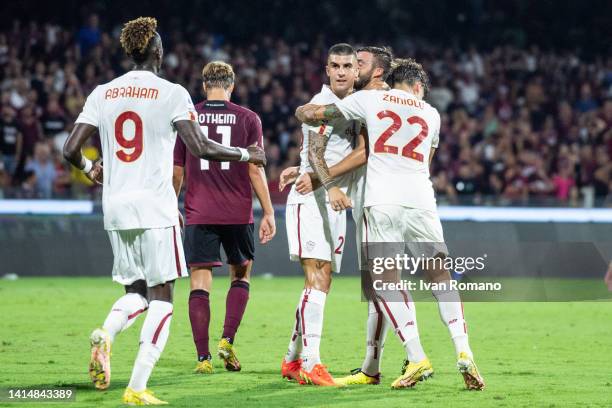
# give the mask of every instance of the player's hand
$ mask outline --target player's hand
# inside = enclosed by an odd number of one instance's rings
[[[314,113],[319,106],[315,104],[308,104],[300,106],[296,109],[295,115],[297,119],[301,122],[313,126],[321,124],[321,120],[317,120],[312,117]]]
[[[96,184],[101,185],[103,184],[103,172],[102,159],[101,161],[100,159],[95,161],[92,168],[86,175],[90,180]]]
[[[255,165],[261,166],[265,166],[266,164],[266,158],[264,150],[261,147],[254,145],[246,147],[250,157],[248,161],[250,163],[257,164]]]
[[[337,211],[341,211],[348,208],[352,208],[352,204],[350,199],[340,188],[336,187],[331,187],[328,191],[329,198],[330,204],[333,210]]]
[[[611,261],[606,275],[604,279],[609,291],[612,291],[612,261]]]
[[[305,173],[301,175],[300,176],[296,182],[296,191],[303,195],[307,194],[313,191],[313,183],[309,173]]]
[[[275,235],[276,231],[275,220],[274,214],[273,213],[269,214],[264,214],[262,218],[260,223],[259,234],[260,243],[265,244],[269,242]]]
[[[280,175],[279,186],[279,192],[282,192],[286,186],[295,182],[299,175],[299,167],[295,166],[293,167],[289,167],[283,170]]]

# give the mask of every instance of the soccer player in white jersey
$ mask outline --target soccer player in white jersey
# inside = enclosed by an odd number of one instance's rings
[[[295,311],[295,320],[287,353],[282,362],[281,369],[282,376],[299,382],[325,386],[337,385],[321,361],[319,350],[323,325],[324,307],[331,283],[332,271],[339,272],[345,240],[346,213],[334,211],[328,203],[336,196],[344,196],[351,177],[347,175],[336,179],[334,183],[305,195],[300,194],[293,185],[288,198],[286,210],[286,221],[290,258],[300,262],[305,275],[305,284]],[[337,118],[322,126],[312,127],[304,125],[300,170],[301,175],[310,172],[323,161],[333,164],[341,160],[351,152],[353,140],[362,127],[357,121]],[[312,103],[327,104],[338,102],[351,92],[358,72],[356,56],[353,48],[347,44],[336,44],[329,49],[326,70],[331,85],[324,85],[320,93],[313,97]],[[329,141],[323,158],[313,150],[312,136],[323,132]]]
[[[365,215],[368,242],[432,242],[432,256],[446,256],[442,228],[437,212],[434,192],[429,176],[429,165],[438,144],[440,124],[440,117],[437,111],[423,100],[428,86],[428,76],[419,64],[410,60],[397,60],[389,81],[394,86],[391,91],[375,90],[360,91],[332,105],[320,106],[311,104],[298,108],[296,115],[302,122],[311,124],[340,117],[362,120],[367,123],[369,138],[369,151],[365,197]],[[407,302],[387,302],[378,296],[378,306],[394,329],[406,349],[407,361],[403,374],[392,383],[393,388],[410,387],[433,373],[433,369],[420,344],[414,305],[407,292]],[[438,300],[441,318],[448,328],[454,343],[458,359],[458,366],[468,389],[483,389],[485,384],[477,369],[468,342],[463,310],[458,294],[445,291],[434,294]],[[451,280],[447,270],[428,270],[428,274],[438,280]]]
[[[154,405],[167,404],[147,390],[147,381],[167,342],[173,310],[172,297],[174,279],[187,276],[177,211],[177,199],[172,186],[173,154],[177,131],[193,154],[209,160],[226,161],[247,161],[261,165],[265,164],[265,155],[259,147],[244,149],[223,146],[206,138],[200,130],[191,98],[183,87],[157,77],[163,57],[161,38],[156,31],[157,23],[154,18],[142,17],[126,23],[121,33],[121,45],[134,64],[133,70],[108,83],[96,87],[89,96],[72,132],[64,147],[64,157],[94,180],[103,184],[104,225],[109,235],[114,256],[113,280],[125,286],[126,294],[116,301],[101,328],[94,330],[90,337],[92,350],[89,373],[97,389],[107,389],[110,383],[110,349],[115,336],[133,323],[138,315],[149,309],[140,334],[140,347],[129,383],[123,395],[123,402],[132,405]],[[96,133],[100,134],[105,168],[99,162],[93,163],[81,155],[82,145]]]

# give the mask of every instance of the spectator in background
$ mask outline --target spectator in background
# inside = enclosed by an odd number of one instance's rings
[[[84,57],[88,56],[91,50],[100,43],[101,39],[101,33],[99,27],[99,17],[95,14],[91,14],[88,19],[87,25],[81,28],[77,34],[77,39],[80,51],[82,56]]]
[[[0,153],[1,153],[5,171],[12,177],[15,175],[19,161],[22,155],[23,141],[23,136],[20,130],[19,125],[16,119],[16,112],[9,106],[4,106],[0,120]]]
[[[23,158],[32,156],[34,153],[34,146],[39,142],[45,141],[42,127],[39,121],[34,114],[33,108],[31,106],[27,106],[20,112],[20,129],[23,136],[23,145],[22,154]]]
[[[54,162],[51,153],[51,148],[48,143],[40,142],[34,146],[34,155],[32,159],[28,160],[25,167],[26,172],[30,171],[33,172],[36,177],[35,189],[37,197],[47,199],[52,197],[53,189],[55,183],[56,175],[55,163]]]

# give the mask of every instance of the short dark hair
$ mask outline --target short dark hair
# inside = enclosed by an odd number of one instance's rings
[[[393,55],[392,49],[387,46],[378,47],[380,46],[365,46],[357,49],[356,52],[366,52],[370,53],[374,56],[374,60],[375,68],[382,68],[383,70],[382,80],[385,81],[390,72],[392,67]]]
[[[387,80],[388,84],[393,87],[395,84],[406,83],[409,85],[413,85],[418,81],[423,85],[425,95],[427,95],[429,88],[429,77],[427,73],[423,68],[421,64],[417,63],[413,58],[401,59],[397,59],[393,60],[393,68]]]
[[[328,51],[328,56],[333,55],[356,55],[356,53],[354,49],[350,44],[346,43],[338,43],[331,46]]]

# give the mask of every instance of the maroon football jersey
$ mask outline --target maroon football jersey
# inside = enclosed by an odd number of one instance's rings
[[[218,162],[201,159],[191,154],[187,149],[181,138],[177,137],[174,153],[174,164],[185,168],[186,189],[185,202],[186,223],[190,225],[195,224],[247,224],[253,222],[252,199],[252,189],[248,172],[248,162]],[[222,101],[205,101],[195,105],[201,130],[208,138],[224,145],[245,148],[256,143],[263,148],[263,133],[260,119],[254,112],[233,103]]]

